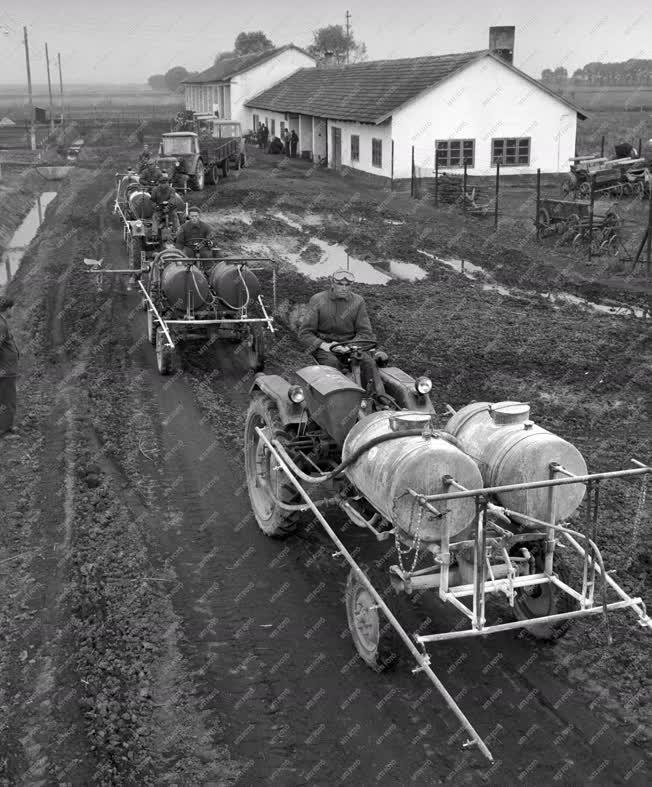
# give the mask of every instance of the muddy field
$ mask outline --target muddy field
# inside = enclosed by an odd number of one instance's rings
[[[487,741],[497,761],[492,766],[461,744],[466,737],[433,689],[406,665],[379,677],[361,664],[350,641],[342,597],[346,575],[325,535],[313,526],[280,543],[261,536],[250,512],[242,465],[242,431],[251,377],[238,358],[218,347],[183,356],[170,379],[158,376],[136,293],[128,293],[123,278],[105,276],[101,286],[83,272],[83,257],[103,257],[113,269],[126,266],[120,228],[110,214],[115,159],[104,167],[79,167],[61,185],[7,290],[17,302],[9,317],[21,352],[19,440],[0,443],[0,596],[0,783],[313,785],[356,784],[646,784],[649,746],[649,636],[631,616],[610,615],[611,647],[601,617],[573,625],[564,638],[546,646],[515,633],[443,645],[431,651],[433,668]],[[535,243],[526,221],[503,223],[495,235],[482,222],[386,192],[369,183],[254,152],[250,168],[191,199],[202,206],[221,250],[272,257],[278,261],[278,332],[269,347],[268,370],[279,372],[308,364],[293,333],[305,301],[324,284],[314,277],[346,262],[356,272],[382,346],[406,372],[431,375],[437,412],[476,400],[530,401],[534,420],[577,444],[594,472],[627,467],[631,457],[650,462],[647,396],[652,378],[649,320],[634,316],[649,308],[648,281],[596,261],[592,267]],[[621,482],[602,489],[598,539],[606,561],[629,593],[649,597],[650,518],[638,485]],[[430,632],[456,625],[456,613],[424,598],[409,614]],[[367,537],[336,519],[346,545],[367,564],[384,554]],[[19,176],[0,198],[3,209],[25,183]],[[272,299],[270,271],[260,273],[267,301]],[[23,215],[5,219],[4,235],[17,228]]]

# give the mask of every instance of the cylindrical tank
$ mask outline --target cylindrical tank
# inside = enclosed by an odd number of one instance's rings
[[[404,493],[410,488],[425,495],[445,493],[453,491],[443,485],[442,476],[451,475],[465,486],[473,489],[482,487],[482,477],[475,462],[443,437],[423,437],[419,435],[389,440],[372,447],[343,472],[380,514],[413,539],[419,529],[421,540],[427,543],[441,540],[443,523],[447,522],[451,536],[462,531],[473,523],[475,516],[475,503],[472,498],[443,501],[434,503],[435,508],[447,512],[443,519],[422,508],[412,496]],[[343,443],[342,458],[348,458],[359,448],[377,436],[409,427],[422,428],[431,417],[427,413],[399,412],[374,413],[356,422]]]
[[[529,420],[530,409],[527,404],[515,402],[488,403],[484,402],[469,405],[458,411],[447,423],[446,430],[457,438],[460,448],[476,460],[481,472],[484,486],[501,486],[550,479],[550,463],[557,462],[575,475],[585,475],[587,471],[586,463],[578,450],[570,443]],[[548,522],[550,493],[548,488],[504,492],[496,496],[503,506]],[[583,499],[585,488],[583,483],[556,487],[556,520],[565,519],[575,511]]]
[[[168,250],[161,253],[159,260],[163,263],[161,273],[161,288],[172,308],[180,312],[185,311],[189,294],[191,308],[195,309],[203,307],[211,301],[211,295],[206,277],[198,267],[194,265],[187,267],[187,258],[180,251]]]
[[[128,202],[130,211],[134,217],[142,219],[148,219],[152,217],[153,213],[153,207],[150,194],[142,190],[137,190],[128,194]]]
[[[260,292],[260,284],[254,273],[245,266],[240,266],[219,261],[211,270],[209,276],[209,281],[211,288],[215,294],[227,307],[240,308],[247,302],[251,303],[255,300]]]

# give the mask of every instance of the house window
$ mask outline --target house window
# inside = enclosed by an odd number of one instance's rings
[[[284,121],[280,121],[280,135],[282,136],[286,125]]]
[[[492,163],[495,164],[498,160],[502,166],[510,166],[529,165],[530,161],[530,138],[509,138],[505,139],[492,139]]]
[[[276,131],[276,123],[275,119],[271,119],[270,123],[270,127],[271,135],[275,137]]]
[[[475,141],[472,139],[463,140],[459,139],[453,139],[449,140],[436,140],[436,149],[437,161],[439,167],[461,167],[466,163],[468,167],[474,167],[474,147]]]
[[[359,135],[351,135],[351,161],[359,161]]]
[[[376,139],[372,139],[372,165],[376,167],[382,167],[382,140]]]
[[[253,131],[257,131],[260,124],[260,119],[258,114],[253,114]]]

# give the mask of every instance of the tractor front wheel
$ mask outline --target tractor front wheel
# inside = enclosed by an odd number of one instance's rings
[[[203,162],[200,159],[197,163],[194,175],[193,174],[191,185],[194,191],[203,191],[205,186],[205,170]]]
[[[255,372],[260,372],[264,369],[265,357],[265,340],[264,329],[259,325],[255,325],[251,330],[250,334],[245,341],[246,347],[247,368]]]
[[[518,591],[514,600],[514,614],[517,620],[530,620],[570,611],[573,605],[573,601],[570,596],[552,583],[535,585]],[[526,628],[527,632],[536,639],[543,640],[556,640],[565,634],[568,628],[569,621],[562,621],[561,623],[545,622]],[[553,569],[558,578],[564,583],[569,584],[569,571],[559,551],[555,551]],[[544,572],[544,556],[542,551],[539,547],[534,554],[535,560],[535,573]]]
[[[159,327],[157,327],[155,344],[157,367],[159,374],[166,376],[170,374],[173,368],[174,350],[168,344],[164,331]]]
[[[274,439],[283,429],[277,406],[272,399],[258,390],[253,396],[246,417],[244,443],[246,477],[252,509],[259,528],[268,537],[283,538],[291,534],[297,527],[302,512],[285,509],[278,503],[293,504],[302,502],[298,493],[257,432],[257,428],[264,429],[270,440]]]

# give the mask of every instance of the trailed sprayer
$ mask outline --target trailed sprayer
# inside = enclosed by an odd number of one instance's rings
[[[434,684],[469,735],[466,745],[475,745],[492,761],[489,749],[431,667],[428,644],[526,627],[537,639],[559,636],[558,625],[574,618],[631,610],[641,627],[652,628],[641,598],[631,598],[606,571],[596,540],[597,486],[615,478],[641,480],[637,516],[641,516],[647,477],[652,468],[635,461],[632,469],[590,474],[581,453],[572,444],[533,422],[529,406],[521,402],[475,403],[456,411],[448,407],[447,418],[436,415],[430,397],[431,381],[423,377],[415,379],[397,367],[382,365],[382,355],[370,354],[376,344],[369,342],[353,347],[331,347],[341,358],[344,372],[315,364],[295,371],[293,381],[277,375],[256,375],[244,434],[246,474],[252,508],[259,527],[268,536],[283,537],[310,519],[317,519],[350,567],[345,597],[349,628],[359,656],[376,671],[388,668],[407,650],[417,663],[413,672],[422,673]],[[433,591],[441,601],[454,606],[467,623],[447,632],[408,634],[401,622],[400,600],[417,591]],[[366,575],[320,510],[326,505],[337,505],[354,525],[391,544],[394,553]],[[504,597],[515,620],[490,624],[485,615],[487,593]],[[560,557],[559,544],[578,554],[583,578],[573,587]],[[590,522],[582,528],[567,523],[584,499]],[[381,596],[377,586],[392,591]]]

